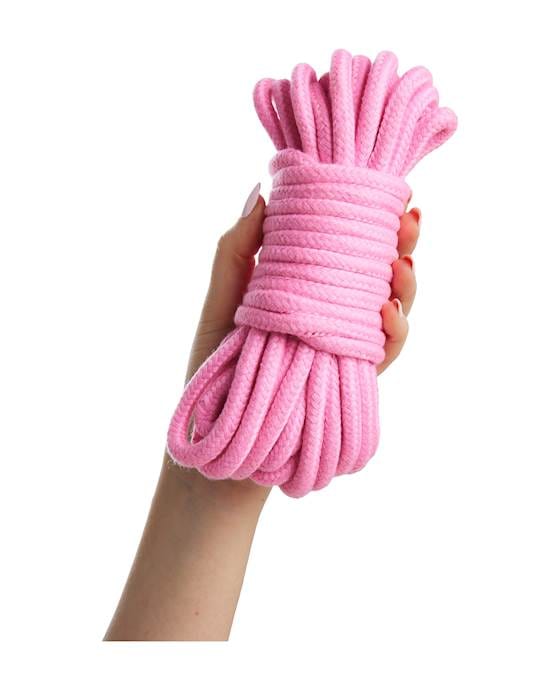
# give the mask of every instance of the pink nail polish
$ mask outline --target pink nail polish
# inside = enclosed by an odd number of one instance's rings
[[[397,298],[395,298],[391,301],[401,317],[404,315],[403,309],[401,301]]]
[[[401,257],[403,261],[405,261],[409,266],[414,275],[415,269],[414,262],[411,256],[410,255],[406,255]]]
[[[412,214],[420,228],[422,215],[419,208],[416,207],[410,210],[411,215]]]
[[[246,201],[242,212],[241,217],[247,217],[252,212],[256,205],[258,200],[261,186],[261,183],[257,183],[249,195]]]

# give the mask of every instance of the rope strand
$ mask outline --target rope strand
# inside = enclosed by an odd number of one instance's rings
[[[418,66],[397,77],[397,58],[390,52],[380,53],[371,65],[370,59],[340,50],[334,52],[329,73],[318,79],[310,65],[298,64],[289,80],[264,79],[255,86],[254,97],[255,110],[278,151],[270,164],[273,184],[264,222],[264,238],[259,260],[235,318],[236,327],[190,380],[170,424],[167,450],[175,462],[198,469],[210,479],[251,479],[262,485],[279,485],[288,496],[299,497],[326,486],[334,476],[359,471],[375,452],[379,435],[376,366],[383,361],[385,340],[380,312],[391,293],[392,264],[397,257],[397,232],[411,191],[404,178],[420,159],[448,139],[457,127],[454,112],[438,106],[438,94],[427,69]]]

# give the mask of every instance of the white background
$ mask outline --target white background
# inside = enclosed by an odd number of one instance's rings
[[[550,270],[548,179],[548,43],[542,3],[316,2],[195,3],[158,1],[30,2],[19,0],[0,4],[0,52],[1,550],[2,673],[13,675],[6,687],[251,687],[434,688],[549,688],[550,678],[548,362],[548,277]],[[101,644],[138,541],[158,472],[169,418],[181,392],[189,349],[217,238],[237,218],[248,192],[259,179],[269,191],[267,164],[273,149],[253,110],[250,91],[259,77],[287,77],[295,63],[306,60],[322,73],[337,46],[374,57],[379,50],[392,49],[400,58],[400,73],[418,63],[431,69],[442,103],[456,110],[460,126],[454,138],[420,163],[408,178],[423,214],[422,238],[415,256],[419,289],[406,350],[380,381],[382,440],[378,454],[361,474],[335,480],[329,488],[297,502],[274,491],[261,518],[230,644]]]

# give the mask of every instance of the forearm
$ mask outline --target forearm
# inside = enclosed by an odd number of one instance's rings
[[[105,640],[224,640],[228,638],[240,592],[256,525],[269,491],[250,482],[210,481],[195,471],[177,467],[166,456],[140,545],[122,597],[106,635]]]

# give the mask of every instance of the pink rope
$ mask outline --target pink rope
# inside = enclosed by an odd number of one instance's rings
[[[255,88],[254,101],[259,118],[279,151],[269,165],[274,181],[266,213],[263,246],[244,299],[235,316],[236,327],[188,383],[171,423],[168,435],[168,452],[176,463],[197,468],[210,479],[251,479],[262,485],[280,485],[285,493],[296,498],[326,486],[335,475],[357,472],[375,453],[379,435],[376,365],[384,360],[384,337],[380,309],[390,296],[391,264],[397,257],[397,232],[411,191],[404,178],[420,159],[448,139],[457,127],[454,112],[438,106],[438,94],[427,69],[418,66],[397,77],[397,58],[390,52],[380,53],[372,64],[368,58],[338,50],[333,55],[330,72],[319,79],[308,64],[295,67],[291,80],[262,79]]]

